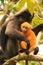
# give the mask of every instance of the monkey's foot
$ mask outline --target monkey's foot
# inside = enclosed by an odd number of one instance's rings
[[[37,46],[34,50],[34,54],[36,55],[39,51],[39,48]]]

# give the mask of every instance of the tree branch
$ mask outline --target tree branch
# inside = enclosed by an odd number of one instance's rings
[[[0,21],[0,28],[4,23],[5,21],[8,16],[6,15],[9,15],[10,11],[8,9],[6,13]]]
[[[20,0],[9,0],[15,3],[15,4]]]
[[[3,65],[13,65],[15,63],[13,62],[18,62],[19,61],[28,59],[30,61],[43,61],[43,57],[42,57],[38,55],[28,55],[27,57],[27,55],[23,53],[21,54],[20,52],[20,54],[6,61]]]

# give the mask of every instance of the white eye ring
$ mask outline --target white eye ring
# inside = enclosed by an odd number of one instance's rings
[[[24,26],[23,27],[23,28],[28,29],[28,27]]]

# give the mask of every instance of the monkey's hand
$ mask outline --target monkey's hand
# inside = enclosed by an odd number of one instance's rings
[[[25,49],[25,52],[28,56],[30,52],[28,49]]]
[[[25,49],[29,50],[30,46],[30,45],[29,41],[28,43],[24,41],[20,41],[22,42],[20,44],[22,49]]]
[[[26,40],[27,44],[27,49],[31,48],[30,47],[30,43],[29,40]]]
[[[25,49],[19,50],[20,54],[21,53],[25,52],[28,56],[29,52],[30,54],[29,50]]]

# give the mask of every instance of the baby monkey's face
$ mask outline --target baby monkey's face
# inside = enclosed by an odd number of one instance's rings
[[[21,31],[25,32],[29,30],[31,28],[29,28],[25,26],[21,26]]]

